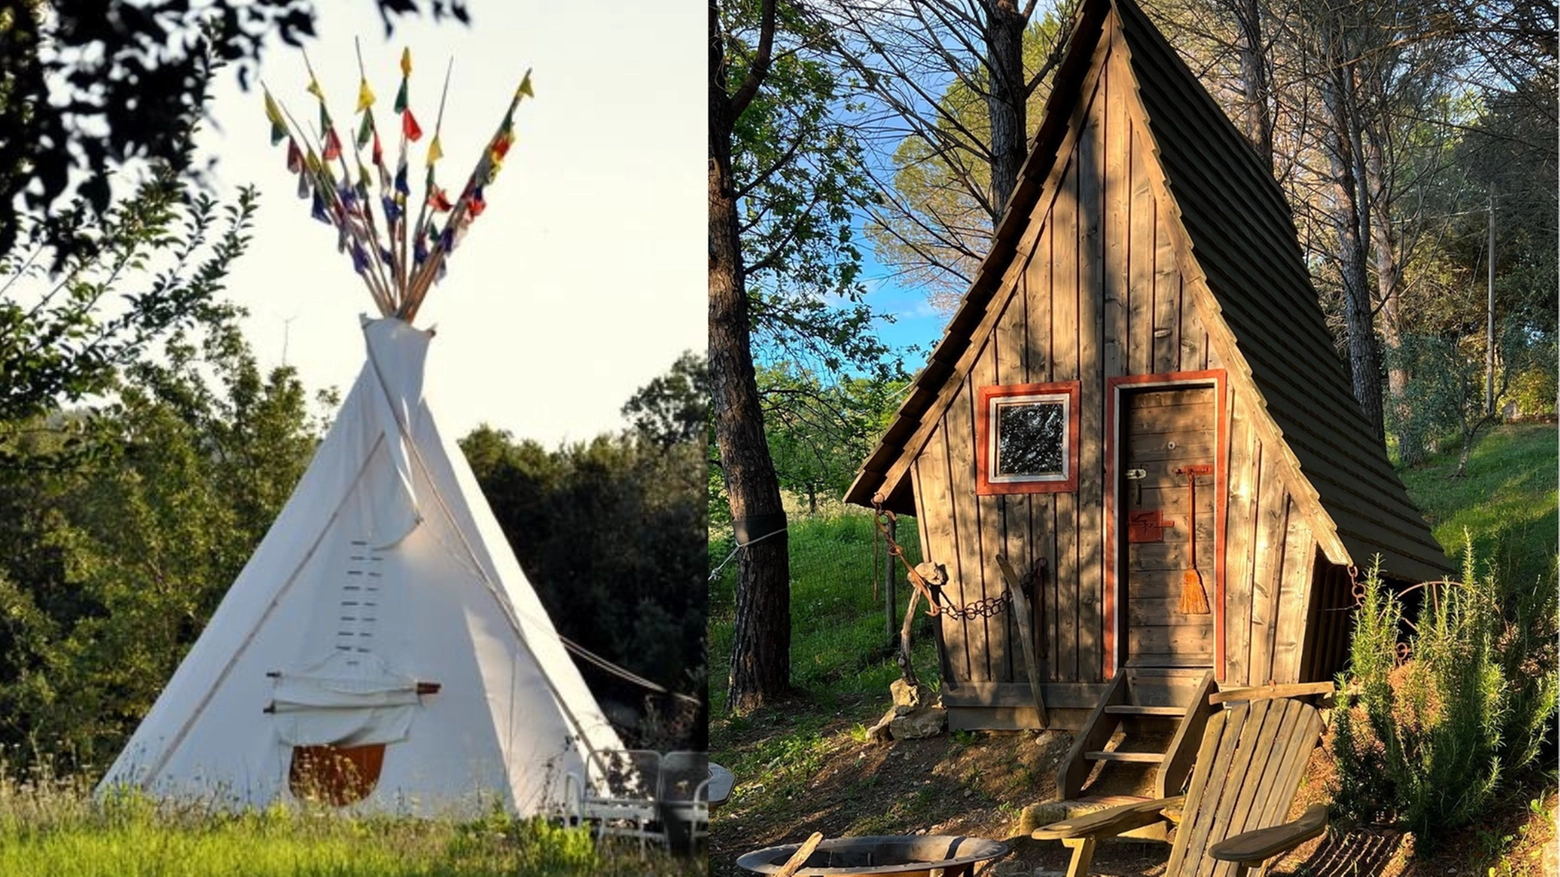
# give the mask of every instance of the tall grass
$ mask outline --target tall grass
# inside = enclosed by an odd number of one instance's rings
[[[885,617],[881,547],[874,558],[874,523],[869,512],[851,509],[810,516],[792,514],[788,536],[791,596],[791,681],[794,687],[824,695],[886,694],[890,682],[900,674]],[[710,586],[709,620],[712,710],[723,708],[732,642],[737,561],[733,559]],[[917,673],[926,684],[937,685],[937,660],[930,624],[923,618],[913,632]],[[915,519],[901,518],[895,535],[912,567],[921,560]],[[892,626],[896,636],[910,589],[901,566],[898,571]],[[718,564],[730,554],[733,543],[727,538],[710,542],[711,564]],[[874,569],[879,591],[873,593]]]
[[[280,807],[233,814],[162,805],[132,794],[94,803],[84,780],[37,775],[21,780],[0,777],[0,873],[9,877],[207,877],[242,874],[257,877],[493,877],[521,875],[653,874],[702,874],[704,862],[678,860],[654,852],[642,858],[634,846],[597,848],[587,829],[557,827],[541,819],[516,820],[502,813],[471,822],[383,817],[353,817],[331,812]]]

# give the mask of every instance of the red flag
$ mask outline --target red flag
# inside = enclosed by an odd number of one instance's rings
[[[304,157],[295,140],[289,139],[287,155],[287,167],[290,172],[297,173],[303,172],[304,164]]]
[[[452,209],[452,205],[443,189],[435,186],[429,202],[433,209],[440,212],[446,212]]]
[[[322,152],[322,158],[326,161],[332,161],[339,157],[342,149],[340,140],[334,128],[330,128],[327,133]]]
[[[507,133],[497,138],[496,137],[493,147],[493,151],[496,157],[501,160],[506,156],[513,142],[513,135]]]
[[[411,111],[408,108],[402,115],[402,127],[404,135],[410,140],[414,142],[418,140],[422,135],[421,129]]]
[[[379,136],[376,129],[373,134],[372,147],[372,157],[376,166],[383,166],[383,153]]]

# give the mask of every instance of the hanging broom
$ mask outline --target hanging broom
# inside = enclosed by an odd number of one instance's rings
[[[1187,518],[1190,534],[1191,566],[1184,574],[1179,609],[1182,614],[1193,615],[1208,614],[1210,610],[1205,587],[1200,573],[1197,568],[1196,504],[1195,479],[1198,474],[1206,474],[1203,470],[1211,467],[1194,466],[1176,470],[1186,474],[1189,480],[1191,505]]]

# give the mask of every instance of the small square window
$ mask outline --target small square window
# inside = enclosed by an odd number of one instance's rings
[[[1076,489],[1078,381],[1047,384],[995,386],[980,388],[981,415],[977,420],[978,494],[985,495],[1015,493],[1070,492]]]

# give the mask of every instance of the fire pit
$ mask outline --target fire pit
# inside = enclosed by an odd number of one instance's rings
[[[849,877],[853,875],[905,875],[909,877],[930,877],[935,871],[945,877],[958,877],[972,873],[975,864],[1004,854],[1009,850],[1005,844],[988,839],[960,836],[877,836],[823,840],[795,874],[819,877]],[[777,872],[799,848],[799,843],[765,848],[747,853],[738,858],[737,865],[763,875]]]

